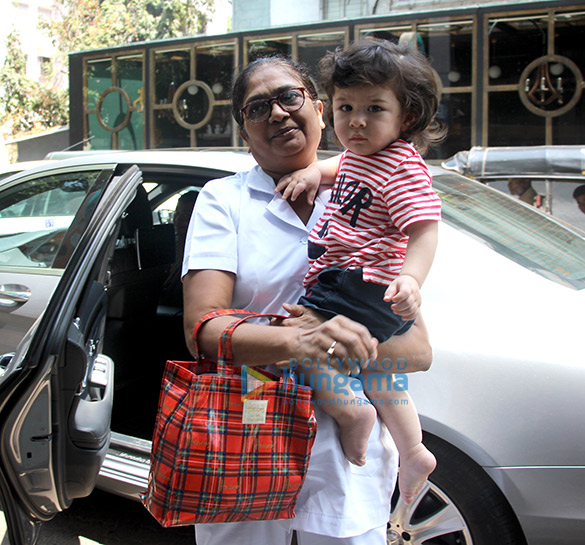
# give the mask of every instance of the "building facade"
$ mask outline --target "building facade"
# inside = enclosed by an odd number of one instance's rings
[[[492,3],[478,7],[432,9],[427,11],[398,10],[389,14],[348,17],[303,24],[289,19],[287,26],[271,27],[260,21],[260,29],[235,30],[226,34],[161,41],[70,55],[71,143],[93,149],[128,149],[242,145],[230,113],[230,83],[240,67],[260,55],[283,53],[308,64],[313,71],[325,52],[364,37],[411,41],[429,57],[441,84],[440,120],[448,127],[448,138],[431,156],[440,159],[473,146],[583,144],[585,140],[585,101],[583,97],[585,62],[585,6],[582,2],[548,1]],[[355,2],[306,2],[320,9],[321,20],[336,7],[359,3]],[[276,16],[274,0],[256,0],[253,5],[267,5],[271,24]],[[339,149],[331,130],[327,128],[322,147]],[[238,0],[233,0],[234,27],[242,24],[238,14]],[[360,0],[371,8],[376,2]],[[304,0],[297,0],[298,12]]]
[[[3,12],[0,21],[0,64],[4,63],[6,52],[6,39],[13,30],[17,32],[27,61],[26,74],[30,79],[41,83],[45,82],[47,71],[57,54],[57,50],[51,39],[47,36],[46,32],[39,28],[40,21],[52,19],[55,15],[54,4],[53,0],[13,0],[2,2]],[[52,83],[66,85],[67,81],[57,82]]]

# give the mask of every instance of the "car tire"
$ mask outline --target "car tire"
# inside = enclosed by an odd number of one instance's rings
[[[412,504],[408,505],[401,501],[398,490],[393,494],[391,518],[388,527],[388,545],[512,545],[527,545],[519,524],[508,502],[500,490],[484,471],[467,455],[435,436],[425,434],[424,443],[435,456],[437,460],[437,467],[430,477],[425,487],[417,496]]]

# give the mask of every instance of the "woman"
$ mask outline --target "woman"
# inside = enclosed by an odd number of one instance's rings
[[[274,193],[275,184],[283,175],[315,162],[323,127],[323,107],[306,69],[284,58],[263,58],[248,65],[235,81],[232,98],[234,115],[240,127],[240,133],[258,163],[251,171],[209,182],[199,195],[187,237],[184,266],[185,335],[190,343],[194,324],[208,311],[224,308],[244,308],[258,312],[281,313],[283,304],[297,300],[302,291],[302,280],[308,268],[307,237],[326,205],[326,197],[318,196],[313,207],[300,198],[293,202],[284,201]],[[363,545],[384,545],[392,491],[396,480],[397,454],[393,444],[380,440],[385,435],[377,422],[370,437],[366,466],[353,466],[343,456],[334,421],[316,406],[318,429],[307,477],[296,506],[296,518],[292,520],[199,525],[195,528],[197,545],[252,544],[288,545],[295,529],[299,545],[334,544]],[[377,347],[365,327],[341,316],[322,323],[293,306],[285,307],[298,316],[287,322],[288,328],[244,323],[232,336],[235,363],[262,365],[283,361],[334,357],[360,359],[382,357],[407,359],[409,371],[427,368],[430,362],[430,348],[422,324],[389,345]],[[202,328],[198,338],[200,349],[207,354],[215,354],[221,332],[232,318],[215,318]]]

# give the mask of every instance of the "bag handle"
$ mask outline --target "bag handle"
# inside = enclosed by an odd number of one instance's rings
[[[233,322],[224,329],[220,338],[218,349],[218,374],[233,374],[233,362],[232,337],[234,331],[240,324],[252,318],[284,318],[284,316],[266,313],[250,313]]]
[[[200,355],[197,336],[198,336],[199,331],[204,324],[214,318],[221,316],[232,315],[232,316],[250,314],[254,314],[253,312],[245,310],[237,309],[218,309],[220,310],[211,311],[209,312],[199,319],[195,326],[192,334],[192,338],[194,342],[195,356],[196,359],[199,359]]]
[[[219,309],[205,314],[197,323],[193,332],[194,347],[196,352],[195,356],[198,360],[200,356],[197,339],[198,331],[205,323],[214,318],[221,316],[233,316],[240,317],[230,323],[223,331],[219,341],[217,358],[218,372],[221,375],[234,374],[233,359],[233,353],[231,341],[233,332],[242,323],[251,318],[285,318],[285,316],[276,314],[266,313],[259,313],[252,311],[240,309]]]

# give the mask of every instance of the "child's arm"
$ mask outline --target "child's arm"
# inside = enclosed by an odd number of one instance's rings
[[[303,169],[298,170],[284,176],[280,179],[275,189],[275,193],[282,192],[282,198],[286,200],[290,197],[290,201],[295,201],[298,196],[303,192],[307,192],[307,200],[309,204],[313,204],[315,196],[320,185],[327,186],[332,186],[336,177],[340,159],[339,155],[320,161],[314,163]]]
[[[437,244],[438,234],[438,221],[421,221],[411,224],[406,231],[409,237],[405,259],[400,275],[389,286],[385,293],[384,300],[388,302],[393,301],[392,310],[406,320],[411,320],[417,317],[421,301],[420,290],[432,264]]]

